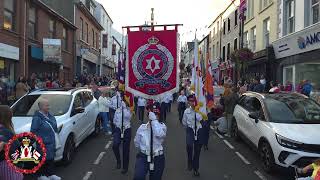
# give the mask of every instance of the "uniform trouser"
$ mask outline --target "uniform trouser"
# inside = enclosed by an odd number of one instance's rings
[[[165,103],[166,111],[166,112],[170,112],[170,101],[169,103]]]
[[[171,112],[172,101],[170,101],[168,107],[168,112]]]
[[[110,124],[112,132],[114,131],[114,125],[113,121],[115,112],[115,110],[110,108],[109,110],[109,114]]]
[[[194,143],[190,145],[190,144],[188,145],[187,143],[187,151],[188,159],[188,163],[192,164],[193,170],[198,171],[199,167],[199,162],[200,154],[202,146],[203,145],[198,142],[199,141],[194,141]]]
[[[124,137],[125,138],[121,139],[121,132],[120,128],[116,127],[115,128],[113,135],[113,151],[115,155],[117,162],[121,162],[120,153],[120,152],[119,148],[122,141],[122,148],[123,160],[123,164],[122,168],[126,170],[128,169],[129,161],[130,148],[131,136],[131,128],[126,129],[124,132]]]
[[[134,176],[134,180],[145,180],[147,174],[149,171],[149,180],[161,180],[165,165],[165,156],[163,155],[158,156],[154,157],[154,170],[152,171],[150,171],[150,166],[148,162],[147,161],[147,157],[146,155],[142,153],[138,153],[136,157],[135,171]]]
[[[179,121],[182,122],[183,115],[186,108],[185,103],[181,102],[179,102],[178,107],[179,117]]]
[[[139,106],[138,109],[138,115],[139,121],[140,119],[143,123],[144,119],[144,115],[145,107],[143,106]]]
[[[166,103],[162,102],[161,105],[161,111],[160,109],[161,113],[160,115],[160,119],[162,122],[166,121],[166,112],[167,114],[166,109]]]

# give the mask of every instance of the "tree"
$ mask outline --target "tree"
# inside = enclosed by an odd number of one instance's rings
[[[253,58],[254,53],[248,48],[241,48],[243,49],[238,49],[234,51],[231,55],[231,61],[235,63],[235,66],[237,74],[237,79],[238,79],[245,74],[244,73],[248,66],[248,62],[252,60]]]

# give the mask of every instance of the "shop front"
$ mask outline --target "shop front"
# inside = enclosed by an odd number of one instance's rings
[[[285,83],[289,82],[293,84],[294,88],[298,86],[300,82],[305,80],[309,80],[313,86],[313,91],[320,91],[320,78],[319,74],[320,70],[320,22],[304,29],[300,31],[284,37],[280,39],[273,43],[274,48],[278,66],[277,71],[277,76],[280,81],[285,84]]]
[[[99,64],[99,56],[95,54],[88,49],[81,49],[80,52],[80,56],[77,57],[78,60],[77,65],[77,75],[86,74],[99,74],[100,69]]]
[[[16,68],[15,68],[19,61],[19,49],[20,48],[9,45],[2,43],[0,43],[0,104],[7,104],[11,97],[15,96],[14,95],[15,78],[16,74]]]

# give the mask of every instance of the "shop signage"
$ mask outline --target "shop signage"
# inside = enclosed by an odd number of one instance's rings
[[[19,60],[19,48],[12,46],[2,43],[0,43],[0,57],[2,57],[15,60]]]
[[[81,49],[81,54],[82,58],[96,64],[98,63],[98,56],[90,52],[89,49]]]
[[[60,64],[62,63],[61,50],[61,39],[43,39],[43,61],[48,62],[58,63]]]
[[[318,49],[320,49],[320,25],[319,23],[314,25],[313,25],[304,29],[304,30],[291,34],[280,39],[274,42],[273,45],[274,51],[277,59],[278,59],[298,54]]]

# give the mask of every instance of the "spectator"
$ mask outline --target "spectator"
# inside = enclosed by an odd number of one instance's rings
[[[90,85],[93,92],[94,97],[97,99],[99,99],[100,95],[101,97],[101,92],[98,88],[97,84],[94,82],[93,81]]]
[[[255,92],[262,93],[266,90],[263,89],[265,89],[265,85],[261,84],[260,79],[257,77],[254,81],[255,87],[254,85],[253,91]]]
[[[109,100],[108,93],[106,92],[102,92],[102,94],[99,98],[98,100],[99,108],[99,116],[100,116],[102,120],[102,124],[105,132],[106,134],[110,135],[112,134],[111,129],[109,123],[110,125],[109,118],[109,108],[111,105],[111,101]]]
[[[301,93],[302,93],[303,83],[305,82],[301,81],[300,81],[296,88],[296,92]]]
[[[299,174],[305,174],[311,171],[312,171],[312,174],[310,178],[310,176],[308,177],[304,177],[296,179],[299,180],[318,180],[320,177],[320,159],[316,159],[313,163],[307,166],[302,169],[299,168],[297,171]]]
[[[232,88],[231,93],[227,96],[225,96],[225,101],[224,99],[225,106],[225,110],[226,116],[228,127],[228,132],[227,136],[231,137],[231,129],[233,114],[234,109],[238,101],[239,97],[236,91],[236,88]]]
[[[4,105],[0,105],[0,179],[3,180],[23,180],[23,174],[16,171],[15,170],[14,168],[9,165],[5,159],[4,147],[5,143],[9,143],[7,142],[14,136],[14,132],[12,120],[12,112],[9,106]]]
[[[313,87],[312,86],[309,80],[304,80],[304,83],[302,87],[302,94],[306,95],[306,96],[310,97],[310,93],[311,93]]]
[[[271,81],[270,84],[271,90],[270,88],[269,93],[279,93],[281,91],[277,84],[278,83],[276,83],[273,81]]]
[[[263,86],[263,91],[261,92],[265,92],[266,88],[266,80],[264,76],[265,75],[261,75],[260,80],[260,84],[264,85]]]
[[[288,92],[292,92],[293,88],[293,86],[291,82],[289,81],[288,80],[285,86],[285,91]]]
[[[221,117],[216,121],[214,123],[215,126],[217,126],[217,133],[221,134],[222,135],[226,134],[228,131],[228,124],[226,118],[226,113],[224,113],[222,117]]]
[[[25,78],[24,77],[19,80],[21,81],[17,83],[16,88],[16,99],[18,99],[22,97],[23,96],[28,93],[29,89],[30,89],[26,82]]]
[[[49,103],[47,99],[39,99],[38,105],[39,107],[39,111],[36,111],[33,117],[31,127],[31,132],[35,133],[38,136],[43,138],[46,149],[46,159],[45,163],[38,172],[37,175],[40,179],[45,179],[49,178],[51,180],[60,180],[61,178],[55,175],[54,176],[55,170],[54,160],[56,149],[56,144],[55,135],[58,131],[57,124],[55,117],[50,114],[49,111]]]

